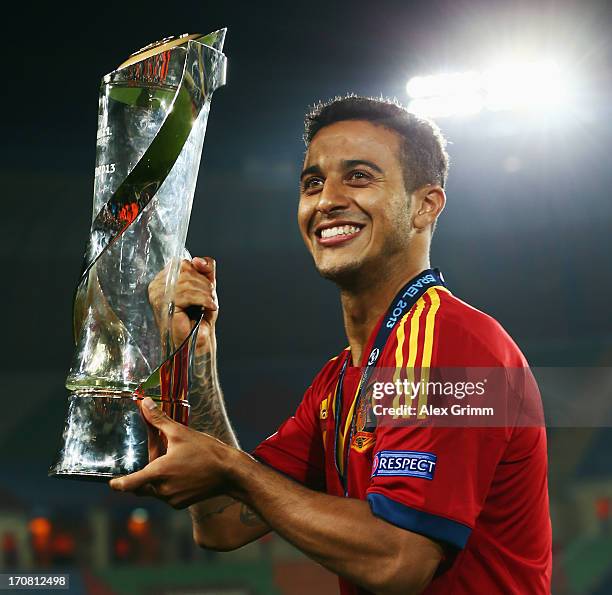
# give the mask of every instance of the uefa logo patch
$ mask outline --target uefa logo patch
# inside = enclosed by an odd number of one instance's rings
[[[437,456],[433,453],[414,451],[398,451],[384,450],[377,452],[373,460],[372,471],[372,477],[389,476],[408,476],[432,480],[433,478],[437,461]]]
[[[369,366],[373,365],[377,360],[380,354],[380,350],[378,348],[374,348],[376,349],[373,349],[369,357],[367,364]]]

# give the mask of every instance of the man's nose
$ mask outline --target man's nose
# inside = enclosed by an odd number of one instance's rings
[[[328,177],[325,181],[322,189],[319,195],[319,199],[317,203],[317,210],[323,213],[329,213],[335,210],[347,208],[349,204],[350,200],[345,193],[345,189],[341,181],[335,181],[332,177]]]

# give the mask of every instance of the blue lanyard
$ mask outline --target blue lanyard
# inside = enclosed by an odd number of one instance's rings
[[[361,376],[355,398],[357,402],[353,413],[348,441],[344,446],[344,452],[338,452],[338,441],[341,430],[343,382],[351,354],[349,351],[345,358],[337,381],[335,399],[335,420],[334,459],[337,471],[346,496],[348,495],[348,463],[351,443],[355,428],[356,413],[364,396],[368,381],[376,365],[388,338],[404,315],[431,286],[446,286],[441,272],[437,268],[425,270],[405,284],[393,300],[378,331]],[[343,457],[344,462],[343,471],[340,470],[339,457]]]

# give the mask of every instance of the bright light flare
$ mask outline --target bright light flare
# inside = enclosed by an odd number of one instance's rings
[[[409,111],[422,116],[434,118],[442,117],[474,115],[483,109],[483,100],[481,94],[473,94],[464,94],[441,96],[417,98],[412,100],[408,107]]]
[[[409,110],[417,114],[430,117],[444,117],[475,114],[485,109],[493,111],[527,109],[550,109],[565,105],[570,97],[569,91],[570,87],[567,74],[558,64],[551,60],[526,62],[504,62],[486,70],[413,77],[407,83],[406,90],[410,97]]]
[[[422,76],[417,76],[410,79],[407,84],[407,91],[410,96],[414,98],[419,98],[454,95],[463,95],[475,93],[480,90],[480,83],[481,76],[479,72],[475,71],[467,71],[469,72]]]

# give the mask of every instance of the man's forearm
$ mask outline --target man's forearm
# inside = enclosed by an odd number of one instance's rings
[[[376,593],[401,594],[419,593],[427,585],[439,562],[442,552],[440,547],[427,539],[392,526],[372,514],[367,503],[356,499],[338,497],[309,490],[259,463],[244,453],[237,453],[231,471],[232,495],[256,511],[270,527],[302,551],[332,571]],[[413,568],[407,561],[422,561],[421,568]]]
[[[216,340],[212,338],[209,346],[197,350],[194,363],[194,372],[189,394],[190,408],[190,418],[189,425],[194,429],[209,434],[231,446],[239,447],[237,439],[228,418],[218,376],[216,361]]]
[[[196,503],[189,507],[192,520],[195,541],[204,546],[217,549],[233,549],[264,533],[267,529],[258,516],[245,504],[229,496],[219,496]],[[239,444],[228,418],[220,385],[216,363],[216,342],[214,337],[206,348],[200,347],[196,353],[194,364],[194,375],[190,395],[190,427],[213,436],[231,446],[239,449]]]

